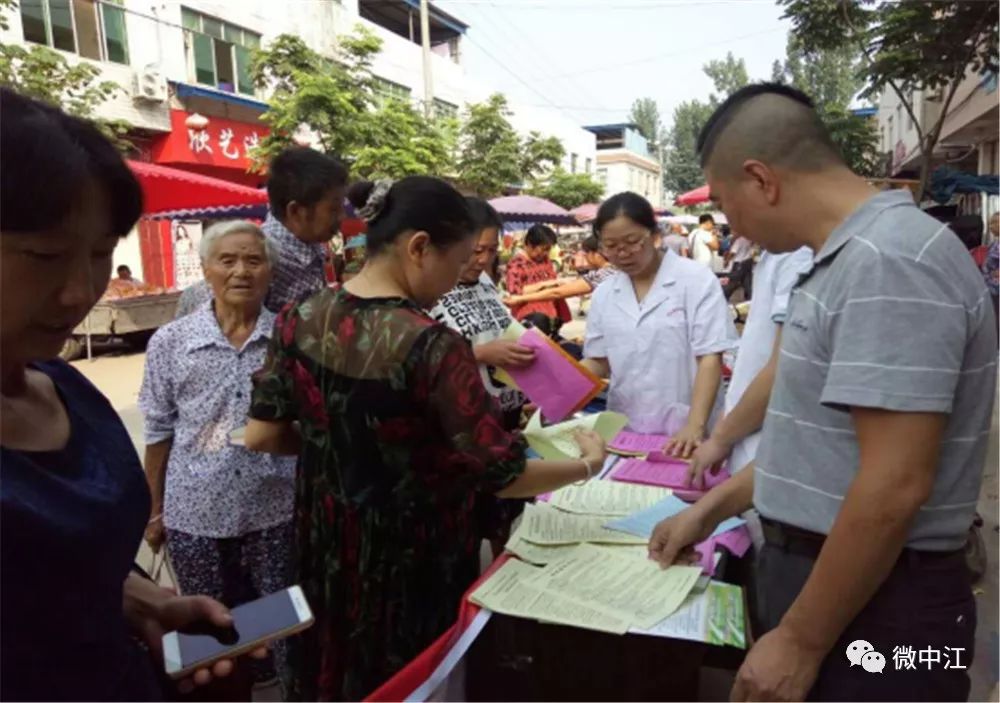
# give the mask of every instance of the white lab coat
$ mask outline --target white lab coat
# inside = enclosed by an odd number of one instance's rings
[[[627,415],[630,429],[638,432],[672,434],[682,428],[689,411],[698,357],[734,348],[738,339],[720,283],[711,270],[701,264],[667,251],[652,286],[641,304],[637,301],[632,282],[626,273],[618,272],[595,290],[587,320],[584,354],[590,358],[608,358],[611,370],[608,408]]]

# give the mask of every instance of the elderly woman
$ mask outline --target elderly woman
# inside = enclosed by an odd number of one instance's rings
[[[112,145],[89,123],[1,88],[0,150],[5,166],[0,174],[0,452],[4,480],[0,484],[0,641],[0,700],[163,700],[161,639],[164,632],[207,620],[221,627],[233,620],[221,604],[203,596],[178,596],[143,576],[133,563],[149,513],[150,500],[138,458],[122,422],[106,398],[73,367],[57,358],[64,341],[100,298],[110,278],[113,253],[120,239],[128,234],[143,209],[140,186]],[[215,666],[215,674],[225,674],[233,665],[229,661]],[[196,673],[195,683],[208,683],[209,671]],[[151,656],[134,640],[137,636],[153,651]]]
[[[252,373],[262,365],[276,316],[262,306],[268,291],[274,254],[272,242],[252,222],[236,221],[216,224],[206,232],[199,247],[203,269],[213,297],[190,314],[163,327],[150,340],[139,403],[145,417],[146,469],[153,505],[146,541],[157,551],[166,540],[181,591],[208,593],[232,607],[288,586],[294,482],[294,460],[251,452],[231,441],[230,434],[244,425],[250,406]],[[259,682],[275,676],[266,666],[256,674]]]

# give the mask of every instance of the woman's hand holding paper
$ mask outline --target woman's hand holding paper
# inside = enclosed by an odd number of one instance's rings
[[[535,359],[535,353],[533,349],[512,341],[499,339],[474,347],[474,353],[477,361],[492,366],[503,368],[524,368],[531,365]]]
[[[605,441],[597,432],[586,430],[582,430],[574,433],[574,438],[581,450],[581,458],[592,466],[593,470],[597,471],[607,458],[608,454]]]

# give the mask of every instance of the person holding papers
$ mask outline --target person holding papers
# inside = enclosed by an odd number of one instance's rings
[[[736,334],[719,281],[709,268],[658,247],[658,228],[652,206],[638,194],[627,192],[612,196],[601,205],[593,227],[606,256],[619,272],[595,289],[586,327],[584,362],[595,374],[610,378],[608,409],[626,414],[633,432],[671,435],[667,450],[686,459],[704,437],[715,406],[721,378],[722,352],[735,346]]]
[[[459,278],[458,285],[442,296],[430,313],[431,317],[459,333],[472,344],[472,351],[479,365],[481,378],[487,391],[498,403],[503,414],[505,430],[513,430],[519,427],[521,412],[526,400],[521,392],[497,380],[493,374],[497,368],[524,368],[534,361],[534,350],[511,341],[498,339],[513,321],[512,315],[502,302],[498,289],[487,274],[497,256],[502,219],[493,207],[480,198],[468,197],[467,202],[478,236],[475,248]]]
[[[485,388],[468,340],[424,313],[456,285],[482,234],[465,198],[442,180],[417,176],[392,182],[354,184],[349,197],[368,224],[366,261],[360,273],[338,290],[323,290],[279,314],[264,368],[257,373],[245,444],[254,451],[300,454],[296,493],[296,582],[302,585],[317,622],[291,646],[291,700],[362,700],[451,626],[461,597],[480,572],[475,495],[485,493],[507,498],[530,497],[594,475],[605,458],[604,444],[595,433],[577,434],[581,458],[558,461],[527,460],[525,438],[504,430],[500,408]]]
[[[996,336],[986,288],[961,241],[915,205],[910,191],[880,191],[850,170],[807,95],[784,84],[757,84],[741,88],[720,105],[704,126],[697,145],[711,194],[736,229],[771,252],[791,252],[805,245],[816,251],[812,268],[796,282],[781,338],[780,357],[754,465],[718,485],[690,507],[657,525],[649,543],[650,554],[665,565],[710,533],[720,521],[754,506],[760,515],[766,544],[757,553],[748,597],[756,639],[736,677],[731,701],[876,700],[968,700],[970,689],[968,669],[975,643],[976,611],[964,549],[982,484],[997,378]],[[949,666],[881,666],[901,649],[948,652]]]

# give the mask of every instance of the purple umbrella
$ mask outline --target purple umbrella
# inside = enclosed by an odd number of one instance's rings
[[[539,197],[523,195],[496,198],[488,202],[508,221],[514,220],[519,222],[536,223],[561,224],[569,225],[576,224],[576,219],[570,212],[551,202]]]

